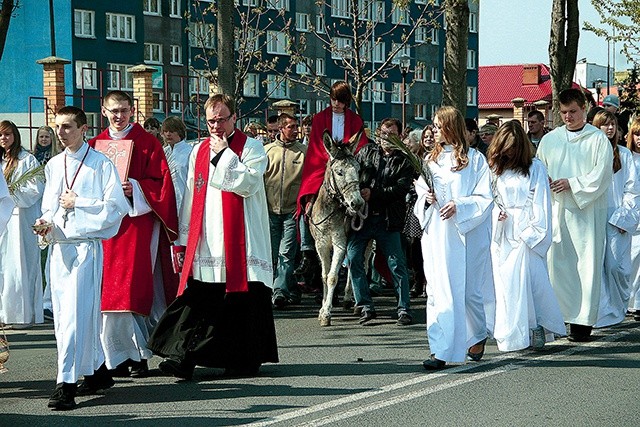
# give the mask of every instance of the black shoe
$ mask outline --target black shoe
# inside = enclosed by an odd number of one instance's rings
[[[135,361],[130,361],[131,369],[130,376],[134,378],[146,378],[149,374],[148,363],[146,359],[142,359],[139,362]]]
[[[52,395],[51,395],[47,406],[55,410],[70,410],[75,408],[76,404],[75,400],[76,390],[76,384],[70,383],[62,383],[57,385]]]
[[[446,362],[442,360],[438,359],[432,354],[429,359],[423,361],[423,367],[427,370],[440,370],[445,368],[446,366]]]
[[[481,341],[477,343],[473,346],[472,347],[479,345],[481,345],[483,349],[479,352],[471,352],[471,348],[468,349],[467,356],[468,360],[475,361],[477,362],[481,360],[484,354],[486,345],[487,338],[486,338]]]
[[[575,324],[570,324],[570,333],[568,337],[567,337],[569,341],[576,342],[587,342],[592,340],[591,336],[592,328],[591,326]]]
[[[313,257],[312,251],[304,251],[300,265],[294,270],[293,275],[302,275],[306,274],[312,270],[313,264]]]
[[[123,362],[118,365],[113,370],[109,370],[112,377],[130,377],[131,374],[129,369],[132,363],[131,359],[127,359],[127,360]]]
[[[362,310],[361,316],[358,322],[362,325],[378,317],[375,311],[371,310]]]
[[[115,382],[106,366],[103,364],[93,375],[85,376],[83,381],[77,386],[77,396],[84,396],[102,394],[105,390],[114,386]]]
[[[45,309],[44,308],[43,313],[44,320],[52,322],[54,321],[54,317],[53,312],[49,309]]]
[[[274,308],[279,310],[284,309],[287,304],[287,299],[284,295],[280,294],[273,299],[273,304]]]
[[[401,312],[398,317],[396,324],[400,326],[406,326],[412,324],[412,318],[409,314],[405,312]]]
[[[182,362],[172,359],[166,359],[158,365],[160,371],[164,374],[191,381],[195,367],[195,365],[184,362]]]

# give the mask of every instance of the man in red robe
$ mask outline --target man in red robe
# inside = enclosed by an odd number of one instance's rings
[[[101,339],[105,354],[106,369],[117,369],[117,375],[146,376],[148,372],[147,361],[152,355],[146,346],[151,327],[167,306],[177,296],[178,276],[173,273],[170,258],[170,243],[178,238],[178,226],[176,200],[169,167],[160,142],[136,123],[128,123],[135,112],[133,101],[127,93],[120,91],[112,91],[106,95],[103,101],[102,114],[109,119],[109,128],[88,143],[95,147],[96,140],[111,140],[126,139],[134,141],[128,176],[123,183],[123,189],[131,204],[131,211],[124,218],[117,235],[103,243],[104,253],[104,271],[101,307],[102,315],[102,326]],[[103,366],[94,376],[86,377],[79,393],[92,394],[110,384]],[[163,279],[154,282],[154,269],[162,273],[155,275]]]
[[[359,115],[348,108],[352,101],[352,95],[350,87],[345,81],[338,81],[332,85],[330,93],[331,106],[313,116],[309,143],[302,173],[302,181],[298,196],[298,215],[303,215],[305,221],[300,221],[301,250],[303,257],[301,265],[296,269],[295,274],[303,274],[309,271],[314,258],[315,245],[308,229],[307,218],[324,178],[325,171],[329,158],[322,140],[322,136],[325,130],[329,131],[334,140],[346,142],[353,136],[362,131],[356,152],[368,142],[363,125],[363,120]]]

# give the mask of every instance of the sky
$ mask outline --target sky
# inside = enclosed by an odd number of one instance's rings
[[[550,31],[552,0],[478,0],[480,4],[479,37],[479,65],[491,65],[534,63],[549,63],[548,50]],[[596,36],[591,32],[581,31],[577,59],[586,58],[587,62],[607,66],[607,41]],[[586,20],[597,27],[600,23],[600,18],[589,0],[579,0],[579,13],[581,26]],[[624,69],[626,64],[624,56],[618,53],[615,58],[616,70]],[[613,47],[612,45],[610,65],[614,65]],[[621,50],[619,45],[616,50]]]

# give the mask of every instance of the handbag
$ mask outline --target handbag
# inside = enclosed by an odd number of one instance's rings
[[[2,336],[0,336],[0,373],[4,373],[9,370],[4,367],[4,363],[8,362],[9,356],[9,344],[4,330],[4,326],[2,326]]]

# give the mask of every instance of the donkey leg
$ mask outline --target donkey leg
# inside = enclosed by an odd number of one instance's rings
[[[322,327],[330,325],[330,312],[328,315],[325,309],[325,303],[328,290],[327,284],[330,266],[331,264],[331,243],[323,242],[322,237],[316,241],[316,249],[321,262],[323,289],[323,301],[321,309],[320,309],[318,318]],[[328,240],[328,236],[323,238]]]
[[[345,245],[335,246],[332,256],[331,263],[327,276],[326,285],[327,292],[323,302],[323,309],[325,314],[329,319],[330,322],[333,298],[338,281],[339,270],[343,262],[346,251]]]

